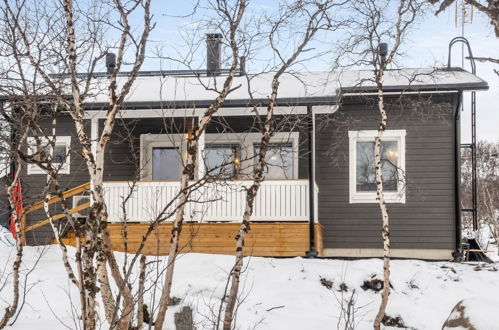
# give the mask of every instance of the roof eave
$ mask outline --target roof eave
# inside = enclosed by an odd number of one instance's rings
[[[177,109],[202,108],[210,106],[213,101],[211,100],[188,100],[184,101],[141,101],[125,102],[122,107],[122,109],[132,110],[135,109]],[[286,107],[301,106],[328,105],[338,105],[338,96],[330,96],[324,97],[320,97],[287,98],[278,98],[276,102],[278,106],[288,106]],[[264,106],[268,103],[268,99],[233,99],[229,100],[225,100],[223,104],[223,108],[246,107],[251,107],[255,105]],[[105,109],[110,105],[105,102],[91,102],[83,104],[86,110],[100,110]]]
[[[444,91],[475,91],[488,90],[489,88],[488,84],[484,81],[476,83],[448,84],[434,84],[428,85],[410,86],[406,86],[401,85],[397,86],[388,86],[383,89],[386,92],[434,92],[436,93]],[[342,94],[349,93],[370,93],[379,91],[373,86],[365,86],[361,87],[346,87],[341,89]]]

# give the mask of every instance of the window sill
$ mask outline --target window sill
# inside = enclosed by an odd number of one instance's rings
[[[376,193],[370,193],[372,192],[364,193],[359,193],[357,192],[350,195],[350,201],[349,199],[350,204],[371,203],[378,203],[378,200],[376,198]],[[405,199],[405,192],[390,192],[384,194],[386,204],[387,203],[396,203],[405,204],[406,200]]]
[[[38,175],[47,174],[46,172],[36,165],[34,164],[28,164],[27,170],[27,174],[30,175]],[[70,172],[70,168],[69,164],[64,164],[57,172],[56,170],[57,174],[71,174]],[[52,165],[56,168],[60,165],[55,163]]]

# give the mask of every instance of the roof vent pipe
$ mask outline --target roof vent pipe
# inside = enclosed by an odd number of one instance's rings
[[[109,52],[106,55],[106,69],[108,74],[112,73],[114,70],[116,66],[116,54]]]
[[[241,56],[240,59],[240,76],[244,76],[246,73],[246,58],[245,56]]]
[[[207,51],[207,76],[215,76],[220,74],[221,56],[221,43],[222,35],[219,33],[206,33]]]
[[[388,54],[388,47],[387,43],[380,43],[378,47],[379,57],[380,55],[380,61],[381,65],[384,65],[386,61],[386,58]]]

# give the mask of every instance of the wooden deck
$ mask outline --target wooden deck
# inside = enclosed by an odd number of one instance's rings
[[[247,236],[245,254],[255,256],[304,256],[309,249],[309,222],[253,222],[251,226],[251,230]],[[199,253],[226,254],[233,255],[235,250],[235,236],[240,228],[240,223],[186,223],[183,227],[180,245],[180,253],[194,252]],[[148,255],[166,255],[169,249],[170,241],[171,224],[161,224],[156,231],[148,239],[142,252]],[[128,240],[128,252],[133,253],[137,249],[148,226],[142,222],[141,223],[127,224]],[[122,234],[122,224],[112,223],[110,228],[113,250],[124,252],[124,242]],[[316,250],[322,255],[323,246],[322,227],[319,223],[315,226],[316,240]],[[64,240],[67,244],[74,245],[74,236]]]
[[[309,249],[309,192],[307,180],[272,180],[263,182],[255,203],[254,213],[252,217],[251,230],[247,236],[245,254],[255,256],[304,256]],[[186,212],[193,221],[184,224],[180,244],[180,253],[194,252],[233,255],[235,251],[235,237],[240,227],[240,222],[233,219],[241,219],[245,200],[245,189],[250,181],[241,180],[220,185],[215,183],[205,186],[203,190],[196,191],[195,202],[186,204]],[[137,182],[125,205],[127,217],[127,252],[135,254],[151,221],[175,197],[179,187],[179,182],[145,182]],[[106,182],[104,187],[110,222],[109,226],[113,249],[117,251],[126,251],[122,234],[123,223],[120,205],[122,198],[130,188],[129,182]],[[172,225],[164,222],[149,236],[142,253],[149,255],[166,255],[169,250]],[[39,202],[24,211],[23,230],[27,232],[49,224],[49,219],[41,220],[30,226],[25,225],[26,215],[32,211],[42,208],[44,202]],[[319,224],[315,224],[316,249],[321,256],[323,249],[323,227]],[[89,189],[89,182],[65,192],[63,198],[68,199]],[[70,231],[63,241],[67,245],[75,245],[75,233]],[[68,212],[73,214],[89,207],[90,202],[74,207]],[[64,219],[66,215],[62,213],[52,216],[53,221]],[[59,203],[58,196],[49,200],[49,204]]]

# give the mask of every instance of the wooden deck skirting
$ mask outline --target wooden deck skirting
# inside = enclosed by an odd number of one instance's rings
[[[295,256],[304,256],[309,249],[309,222],[273,222],[263,223],[254,221],[251,225],[251,230],[247,236],[246,241],[245,255],[258,256],[288,257]],[[182,230],[179,248],[181,254],[190,252],[234,255],[235,249],[235,238],[241,223],[185,223]],[[166,255],[169,249],[172,224],[161,224],[155,232],[149,237],[143,250],[145,255]],[[128,253],[134,253],[137,249],[148,226],[147,224],[133,223],[127,223],[128,240]],[[122,224],[112,222],[109,226],[113,250],[125,252],[124,243],[122,233]],[[316,249],[321,257],[323,250],[323,227],[319,224],[315,224],[316,242]],[[66,244],[74,245],[74,236],[65,240]]]

